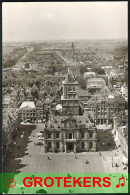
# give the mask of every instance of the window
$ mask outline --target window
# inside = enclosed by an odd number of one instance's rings
[[[69,133],[69,139],[72,139],[72,133]]]
[[[51,133],[49,131],[48,135],[48,138],[51,138]]]
[[[93,137],[93,133],[90,133],[89,136],[91,139]]]
[[[71,91],[71,87],[69,87],[68,91]]]
[[[50,142],[48,142],[48,148],[51,148],[52,147],[52,143]]]
[[[106,120],[104,120],[104,124],[106,124]]]
[[[84,142],[81,142],[81,147],[83,150],[85,145]]]
[[[66,125],[67,128],[70,127],[70,124],[67,120]]]
[[[81,133],[81,138],[84,138],[84,133]]]
[[[93,142],[90,142],[89,145],[90,150],[93,146]]]
[[[58,149],[60,146],[59,142],[56,142],[56,148]]]
[[[56,133],[56,138],[59,138],[59,133]],[[58,141],[58,143],[59,143],[59,142]]]

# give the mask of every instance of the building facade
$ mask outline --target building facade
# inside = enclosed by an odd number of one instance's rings
[[[43,104],[43,102],[41,101],[37,101],[36,104],[36,111],[37,123],[42,123],[44,118]]]
[[[36,109],[35,105],[33,101],[23,101],[21,105],[19,110],[21,118],[21,122],[26,123],[35,123],[36,121],[37,116],[36,115]]]
[[[79,86],[77,81],[75,79],[71,71],[69,70],[68,69],[68,73],[66,77],[65,81],[62,82],[63,90],[63,95],[61,96],[62,108],[62,114],[63,116],[67,115],[67,113],[71,110],[74,115],[79,115],[79,103],[80,99],[78,97],[78,90]]]
[[[87,114],[81,115],[80,117],[79,113],[79,109],[80,105],[78,95],[78,84],[69,69],[65,81],[61,84],[63,84],[63,94],[61,98],[62,106],[62,116],[54,116],[52,115],[50,119],[46,123],[44,131],[44,136],[45,152],[76,152],[74,153],[79,152],[96,151],[97,135],[97,131],[95,126],[90,121]]]

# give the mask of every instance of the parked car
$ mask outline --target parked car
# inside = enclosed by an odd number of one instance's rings
[[[40,137],[38,137],[38,140],[44,140],[44,138]]]
[[[43,137],[43,133],[37,133],[38,138],[39,137]]]

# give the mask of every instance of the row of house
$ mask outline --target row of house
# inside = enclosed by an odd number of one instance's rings
[[[127,107],[127,105],[125,99],[121,96],[114,94],[116,93],[111,93],[107,87],[106,87],[101,90],[101,91],[96,93],[95,96],[91,97],[85,104],[85,108],[88,112],[97,125],[102,124],[113,124],[113,117],[114,115],[125,111]]]
[[[16,109],[10,106],[11,107],[5,108],[3,110],[3,120],[2,124],[3,140],[3,157],[5,158],[7,152],[11,149],[13,142],[13,140],[17,133],[18,129],[20,126],[20,115]]]
[[[116,144],[118,149],[120,149],[123,154],[124,157],[123,161],[126,163],[128,163],[128,115],[127,113],[123,113],[125,114],[116,115],[113,120],[114,120],[114,122],[113,131],[112,131],[115,141]]]

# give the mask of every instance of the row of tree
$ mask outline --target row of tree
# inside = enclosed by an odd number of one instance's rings
[[[18,63],[18,62],[27,51],[27,49],[25,48],[17,48],[13,49],[11,53],[7,56],[6,55],[4,60],[3,58],[3,68],[10,68]]]

